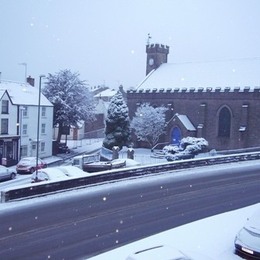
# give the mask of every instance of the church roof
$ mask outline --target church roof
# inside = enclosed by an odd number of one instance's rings
[[[175,88],[191,90],[189,89],[209,88],[213,89],[219,88],[223,89],[228,87],[232,90],[238,87],[241,89],[251,87],[249,88],[260,87],[260,58],[255,58],[253,59],[242,59],[222,61],[202,62],[171,63],[165,63],[155,70],[151,71],[137,87],[136,90],[171,89],[177,89]]]
[[[185,115],[176,114],[175,116],[176,116],[187,130],[192,131],[196,131],[196,129],[187,116]]]

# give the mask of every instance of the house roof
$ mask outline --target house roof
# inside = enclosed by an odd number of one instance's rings
[[[99,99],[97,105],[96,103],[95,112],[97,114],[106,114],[108,109],[108,107],[110,103],[111,102],[107,102],[101,99]]]
[[[21,83],[6,81],[1,81],[0,84],[0,96],[1,98],[5,91],[9,94],[11,101],[14,105],[28,105],[37,106],[38,104],[39,91],[37,87],[33,87],[29,84]],[[41,95],[41,106],[53,106],[51,102],[42,94]]]
[[[117,90],[113,89],[107,89],[95,95],[94,97],[98,98],[107,97],[113,97],[117,92]]]
[[[165,89],[187,89],[210,88],[214,89],[219,88],[223,89],[228,87],[232,90],[238,87],[241,89],[248,87],[252,88],[260,86],[260,58],[255,58],[253,59],[242,59],[222,61],[202,62],[172,63],[163,63],[158,69],[151,71],[141,83],[137,86],[136,90],[149,90],[162,88]]]

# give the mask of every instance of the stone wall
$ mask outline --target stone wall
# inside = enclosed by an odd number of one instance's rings
[[[255,147],[260,146],[259,130],[260,128],[260,91],[258,87],[253,88],[246,87],[242,88],[233,88],[217,89],[213,90],[209,88],[193,89],[189,90],[169,89],[161,89],[130,91],[127,92],[127,100],[130,118],[133,117],[137,107],[142,103],[148,102],[152,105],[159,106],[163,105],[169,108],[166,115],[166,121],[170,121],[166,129],[166,134],[160,140],[160,142],[170,142],[171,130],[177,124],[180,128],[184,137],[188,135],[206,138],[209,143],[209,148],[212,149],[222,150]],[[230,137],[222,137],[218,136],[218,131],[219,113],[222,107],[227,107],[231,114],[231,126]],[[179,123],[170,119],[177,113],[188,117],[196,129],[196,132],[190,133],[182,127]]]

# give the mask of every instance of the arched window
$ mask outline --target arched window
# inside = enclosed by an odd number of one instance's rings
[[[219,115],[218,130],[218,136],[221,137],[230,137],[231,123],[231,115],[230,111],[227,107],[223,107],[220,111]]]

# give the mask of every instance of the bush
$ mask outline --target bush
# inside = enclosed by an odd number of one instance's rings
[[[181,147],[174,145],[168,145],[163,148],[163,153],[165,154],[169,153],[174,154],[179,152],[183,150]]]
[[[187,159],[194,158],[194,156],[204,151],[208,145],[208,142],[203,138],[187,137],[182,139],[179,146],[172,145],[168,145],[163,148],[163,151],[167,160],[169,161],[173,161],[183,159]]]

